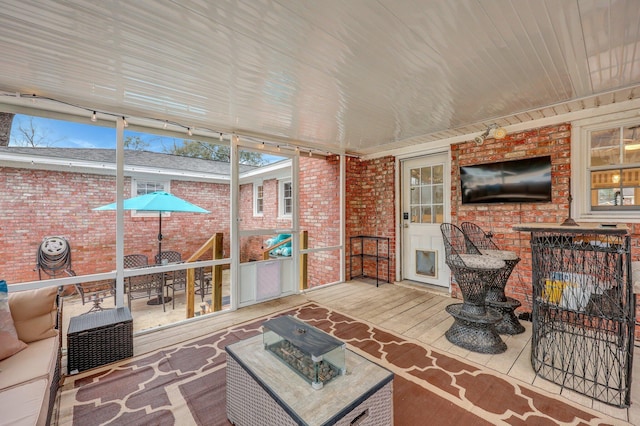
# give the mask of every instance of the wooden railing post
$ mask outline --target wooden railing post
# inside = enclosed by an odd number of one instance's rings
[[[308,254],[305,253],[300,255],[300,289],[303,290],[308,288]],[[308,248],[308,231],[302,231],[300,237],[300,249],[304,250]]]
[[[190,318],[194,317],[194,309],[195,287],[195,269],[191,268],[192,269],[187,269],[187,276],[186,297],[186,318]]]
[[[217,265],[213,267],[212,281],[212,303],[214,312],[222,310],[222,265]],[[223,233],[215,233],[215,239],[212,250],[213,259],[223,259]]]
[[[222,258],[222,249],[223,233],[216,233],[193,254],[186,261],[187,263],[197,261],[211,246],[213,251],[213,258],[216,259]],[[195,291],[195,269],[190,267],[187,271],[186,300],[186,317],[190,318],[194,317]],[[220,272],[215,276],[219,276],[219,278],[214,277],[214,283],[212,283],[212,299],[214,304],[216,299],[214,296],[217,292],[219,300],[218,306],[220,306],[214,310],[222,310],[222,296],[222,266],[217,266]],[[219,252],[219,257],[215,254]],[[219,290],[215,291],[216,287]]]

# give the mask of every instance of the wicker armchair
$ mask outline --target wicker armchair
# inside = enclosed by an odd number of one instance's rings
[[[186,290],[186,270],[176,270],[166,273],[165,274],[165,280],[166,298],[169,298],[169,290],[172,291],[171,299],[173,308],[175,308],[175,294],[176,290]],[[182,261],[180,252],[174,251],[163,251],[160,258],[156,254],[155,259],[157,264],[161,264],[165,261],[168,263],[181,263]]]
[[[471,351],[485,353],[500,353],[506,351],[506,346],[495,329],[495,325],[502,317],[500,313],[486,306],[485,300],[488,287],[496,278],[505,264],[502,260],[486,255],[482,255],[479,249],[468,239],[460,228],[450,223],[444,223],[440,226],[445,247],[446,261],[461,291],[464,303],[448,305],[446,309],[454,318],[454,323],[445,334],[446,338],[452,343]]]
[[[165,307],[163,283],[164,279],[162,273],[151,273],[142,275],[133,276],[125,278],[125,288],[128,298],[128,306],[131,311],[131,300],[147,297],[151,303],[163,304],[163,311]],[[124,268],[128,269],[143,268],[148,267],[148,259],[146,255],[138,254],[124,256]],[[156,301],[151,302],[151,295],[157,296]]]
[[[502,320],[496,324],[496,328],[499,333],[512,335],[521,333],[526,330],[518,320],[515,314],[515,309],[521,306],[521,302],[505,295],[505,288],[514,268],[521,261],[515,252],[511,251],[501,250],[493,240],[493,235],[484,231],[480,226],[470,222],[462,222],[461,227],[465,235],[472,244],[483,254],[495,257],[505,262],[505,267],[501,269],[497,277],[489,286],[485,300],[488,305],[498,310],[502,315]]]

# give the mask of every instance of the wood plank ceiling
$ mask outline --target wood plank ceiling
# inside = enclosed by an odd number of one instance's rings
[[[640,3],[636,0],[272,0],[221,1],[194,0],[80,1],[2,0],[0,18],[0,104],[34,94],[101,112],[180,123],[202,132],[232,132],[338,152],[368,154],[484,130],[493,121],[503,126],[638,97],[640,82]],[[56,108],[43,101],[43,108]]]

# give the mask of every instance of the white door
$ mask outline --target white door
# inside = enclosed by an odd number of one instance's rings
[[[449,269],[445,264],[445,255],[440,226],[446,219],[449,213],[450,185],[450,176],[448,164],[448,154],[444,153],[406,160],[402,162],[402,211],[401,216],[402,238],[402,255],[403,263],[402,274],[404,279],[445,287],[449,287],[450,283]]]

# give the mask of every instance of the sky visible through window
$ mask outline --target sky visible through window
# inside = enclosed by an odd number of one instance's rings
[[[31,134],[29,138],[35,142],[37,146],[56,148],[114,149],[116,145],[116,127],[107,127],[91,124],[87,124],[16,114],[13,120],[9,146],[33,146],[26,143],[24,133]],[[175,145],[181,146],[183,139],[125,130],[125,137],[140,138],[145,144],[144,150],[156,152],[167,152]],[[282,160],[282,157],[263,154],[263,158],[267,164]],[[185,134],[185,139],[189,139]]]

